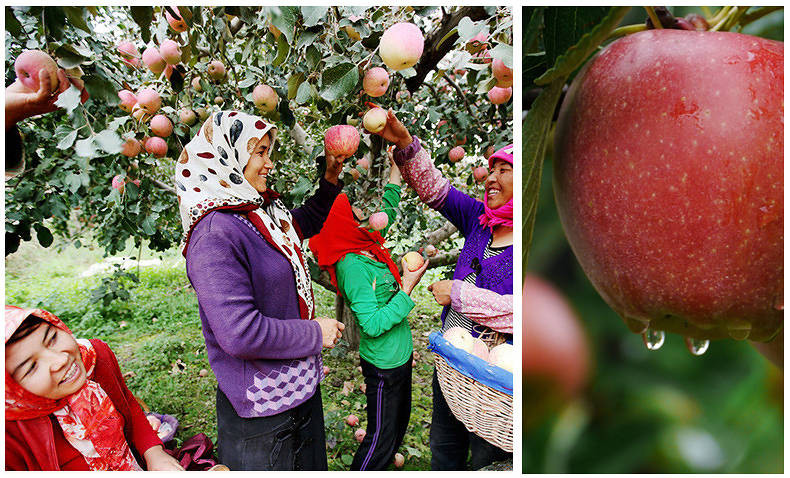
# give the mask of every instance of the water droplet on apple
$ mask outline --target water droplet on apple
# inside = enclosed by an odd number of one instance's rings
[[[710,341],[706,339],[698,339],[687,337],[685,337],[685,342],[688,349],[693,355],[698,356],[702,355],[706,352],[709,347]]]
[[[730,337],[736,340],[744,340],[750,336],[751,330],[751,324],[747,322],[743,321],[738,321],[734,323],[727,326],[727,330]]]
[[[642,335],[643,341],[646,347],[650,350],[656,350],[660,349],[664,342],[665,338],[665,331],[655,330],[648,328]]]
[[[649,324],[649,320],[640,319],[636,318],[628,317],[624,317],[623,319],[629,330],[634,333],[638,334],[642,334],[648,330]]]

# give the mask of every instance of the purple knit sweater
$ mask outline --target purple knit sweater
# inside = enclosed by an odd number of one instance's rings
[[[501,253],[487,259],[483,259],[484,251],[492,236],[490,228],[480,225],[479,216],[484,213],[484,206],[482,202],[469,196],[450,185],[446,178],[441,177],[430,161],[428,154],[423,149],[418,139],[414,137],[412,143],[404,149],[395,148],[394,160],[401,169],[405,179],[420,195],[421,199],[448,219],[460,232],[466,238],[454,271],[453,280],[462,280],[474,270],[473,263],[479,263],[479,272],[474,285],[504,295],[513,295],[513,245],[509,246]],[[450,307],[445,305],[442,312],[441,319],[443,324]],[[423,164],[410,166],[409,161],[422,161]]]
[[[246,218],[232,212],[214,211],[205,216],[193,229],[186,257],[187,275],[197,294],[208,359],[218,381],[219,387],[229,399],[238,415],[242,417],[270,416],[294,408],[311,397],[323,376],[321,359],[322,335],[318,322],[300,319],[294,275],[289,261],[268,243]],[[335,186],[321,178],[318,191],[299,208],[292,211],[295,223],[305,239],[318,233],[342,185]]]

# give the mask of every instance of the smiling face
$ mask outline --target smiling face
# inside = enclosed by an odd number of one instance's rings
[[[70,395],[78,391],[86,382],[87,376],[78,345],[71,334],[46,322],[38,325],[30,334],[18,341],[6,346],[5,364],[6,370],[21,387],[35,395],[56,400]]]
[[[267,190],[267,176],[273,168],[273,163],[270,158],[271,148],[271,138],[269,134],[265,134],[253,149],[252,154],[247,164],[244,169],[244,176],[247,180],[260,194]]]
[[[488,200],[487,204],[489,208],[494,209],[507,203],[513,196],[513,166],[504,160],[495,160],[489,171],[485,184],[486,192],[488,195]]]

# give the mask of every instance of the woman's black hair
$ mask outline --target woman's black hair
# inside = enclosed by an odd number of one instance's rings
[[[23,339],[31,334],[41,324],[47,322],[43,319],[34,315],[30,315],[23,320],[23,321],[13,334],[6,342],[6,346],[10,345]]]

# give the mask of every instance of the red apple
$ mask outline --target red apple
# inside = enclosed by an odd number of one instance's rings
[[[484,32],[480,32],[473,37],[467,44],[466,49],[471,53],[478,53],[481,49],[486,48],[486,42],[488,38],[487,34]]]
[[[200,83],[200,78],[198,77],[194,77],[191,82],[192,87],[195,91],[200,92],[202,91],[202,87]]]
[[[486,149],[484,154],[484,158],[487,159],[496,152],[496,149],[494,145],[489,145]]]
[[[176,65],[181,61],[181,57],[182,53],[179,44],[171,39],[167,39],[162,42],[160,46],[159,50],[161,57],[165,60],[167,64],[172,65]]]
[[[406,264],[408,270],[412,272],[417,270],[424,265],[424,261],[422,256],[419,252],[411,251],[404,255],[403,260]]]
[[[380,97],[386,93],[390,80],[389,75],[385,69],[380,67],[374,67],[366,72],[363,79],[363,89],[370,97]]]
[[[122,175],[117,175],[112,178],[112,180],[111,185],[113,189],[115,189],[119,191],[122,195],[124,191],[125,181]]]
[[[365,157],[359,159],[357,162],[358,167],[360,167],[366,170],[370,168],[371,164],[370,160],[367,156],[363,156]]]
[[[138,155],[141,151],[142,147],[140,141],[134,138],[127,138],[122,148],[122,154],[127,157],[134,157]]]
[[[57,64],[46,52],[39,50],[24,50],[17,58],[14,64],[14,69],[17,77],[22,84],[30,91],[38,91],[40,86],[40,80],[39,76],[42,69],[46,71],[49,75],[50,86],[49,90],[54,91],[58,88],[59,80],[57,75],[58,69]]]
[[[331,370],[329,366],[323,366],[323,374],[325,375],[329,374]]]
[[[346,417],[346,418],[345,422],[350,426],[355,427],[359,425],[359,419],[356,415],[352,414],[351,414]]]
[[[366,430],[362,428],[360,428],[356,430],[354,435],[356,440],[357,441],[361,443],[364,439],[366,435]]]
[[[152,115],[148,114],[145,109],[141,107],[140,103],[136,103],[132,110],[131,116],[139,122],[146,122],[151,119]]]
[[[460,146],[457,146],[453,148],[448,152],[448,157],[450,161],[454,163],[459,161],[464,157],[465,153],[464,149]]]
[[[148,152],[159,158],[164,157],[167,153],[168,148],[165,140],[159,137],[152,137],[145,141],[144,146],[147,152]]]
[[[384,32],[380,40],[379,49],[379,54],[385,64],[393,70],[397,71],[412,67],[418,62],[423,52],[424,44],[424,37],[419,27],[412,23],[404,22],[393,24]]]
[[[433,257],[437,255],[438,251],[436,247],[432,244],[428,244],[424,249],[425,253],[428,257]]]
[[[154,90],[150,88],[146,88],[139,91],[136,96],[137,98],[137,103],[147,114],[151,115],[157,112],[161,106],[162,101],[160,95]]]
[[[162,137],[167,137],[171,135],[173,130],[173,125],[169,118],[162,114],[158,114],[151,119],[150,124],[151,131],[156,135]]]
[[[252,98],[255,105],[265,112],[271,112],[275,110],[279,101],[279,97],[273,88],[264,84],[262,84],[255,87],[252,93]]]
[[[216,96],[214,99],[214,104],[218,105],[219,106],[223,105],[225,101],[223,97],[219,96]]]
[[[142,55],[142,60],[145,65],[155,74],[161,74],[165,69],[167,65],[166,61],[161,55],[157,48],[153,46],[149,46],[149,47],[145,49]]]
[[[646,31],[626,36],[605,48],[576,76],[563,103],[555,135],[555,192],[562,225],[580,264],[602,297],[625,320],[631,331],[642,332],[648,327],[699,339],[732,338],[769,341],[783,326],[783,43],[735,33],[664,30]]]
[[[326,153],[335,156],[339,156],[350,157],[355,153],[359,145],[360,137],[359,133],[353,126],[345,125],[336,125],[327,129],[324,136],[325,147]]]
[[[118,106],[124,111],[130,114],[138,100],[135,95],[131,91],[127,90],[122,90],[117,93],[121,101]]]
[[[402,468],[404,465],[405,461],[405,457],[400,453],[395,453],[393,463],[396,468]]]
[[[387,214],[383,212],[378,212],[371,215],[369,219],[369,224],[371,229],[378,231],[383,230],[387,225],[389,220]]]
[[[165,16],[168,23],[173,30],[180,33],[186,31],[188,27],[181,14],[178,7],[169,7],[174,10],[177,15],[177,17],[172,16],[165,8]]]
[[[222,62],[218,60],[214,60],[209,63],[207,70],[208,74],[213,80],[218,81],[222,80],[225,76],[226,72],[225,67]]]
[[[181,123],[191,126],[195,124],[197,120],[197,116],[194,110],[186,108],[182,108],[179,112],[179,119]]]
[[[486,94],[491,102],[496,105],[505,103],[511,99],[512,93],[512,87],[504,88],[497,87],[495,86]]]
[[[502,60],[498,59],[494,59],[492,63],[492,71],[493,75],[497,80],[496,86],[501,88],[505,88],[512,87],[513,83],[513,70],[507,67]]]
[[[140,54],[136,46],[132,42],[128,41],[122,41],[117,44],[117,49],[122,58],[122,61],[133,67],[138,67],[139,65]]]

